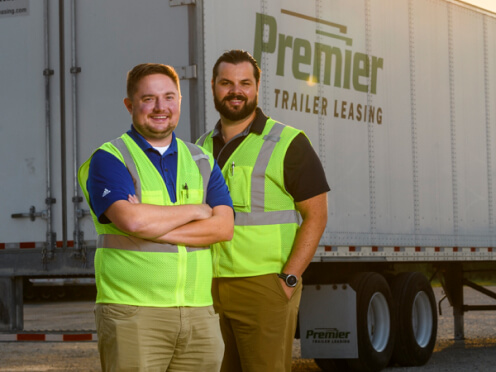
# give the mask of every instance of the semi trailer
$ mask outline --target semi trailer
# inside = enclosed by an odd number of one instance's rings
[[[84,281],[93,279],[96,233],[77,182],[77,169],[96,147],[128,130],[132,120],[123,105],[126,72],[140,62],[158,62],[174,66],[180,75],[183,99],[181,119],[175,134],[192,142],[217,122],[210,86],[212,66],[219,55],[232,48],[251,51],[262,69],[259,104],[265,113],[275,119],[305,131],[322,161],[329,183],[328,223],[313,260],[303,276],[304,285],[297,336],[301,339],[302,357],[313,358],[322,369],[377,371],[393,363],[404,366],[425,364],[430,358],[436,340],[437,312],[431,283],[441,284],[454,310],[454,339],[464,338],[463,314],[468,311],[496,310],[494,305],[464,304],[463,289],[466,285],[494,299],[496,294],[481,284],[493,281],[496,268],[496,161],[496,14],[456,0],[270,0],[248,1],[234,0],[56,1],[13,0],[0,3],[1,78],[0,105],[3,120],[0,126],[2,190],[4,195],[0,202],[0,333],[7,334],[27,333],[23,325],[23,291],[26,281],[42,283]]]

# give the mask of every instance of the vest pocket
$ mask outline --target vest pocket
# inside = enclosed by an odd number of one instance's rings
[[[228,176],[226,180],[230,193],[233,203],[234,207],[248,207],[250,198],[251,176],[252,168],[244,166],[230,166],[228,172]]]
[[[180,192],[179,199],[179,200],[182,204],[201,204],[203,201],[203,190],[185,188],[183,187]]]

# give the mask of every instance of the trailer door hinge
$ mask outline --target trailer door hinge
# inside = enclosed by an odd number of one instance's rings
[[[196,5],[196,0],[169,0],[169,2],[171,7],[175,6],[188,5]]]
[[[197,77],[197,66],[195,65],[192,65],[188,66],[173,66],[176,71],[179,77],[179,79],[196,79]]]

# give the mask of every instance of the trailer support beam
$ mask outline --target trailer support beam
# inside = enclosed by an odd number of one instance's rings
[[[443,287],[450,302],[453,308],[454,322],[454,340],[464,340],[464,307],[463,284],[463,266],[459,263],[449,263],[451,265],[445,266]]]
[[[5,331],[22,330],[24,325],[23,322],[23,281],[22,277],[0,277],[0,332]]]

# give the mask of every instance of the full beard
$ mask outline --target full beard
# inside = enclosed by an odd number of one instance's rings
[[[216,95],[214,95],[214,102],[216,110],[220,113],[220,115],[231,121],[236,121],[241,120],[249,116],[256,108],[258,104],[258,97],[251,101],[248,101],[245,96],[231,94],[225,97],[222,101],[218,99]],[[235,109],[231,108],[227,106],[228,100],[235,99],[244,101],[245,103],[242,107]]]

